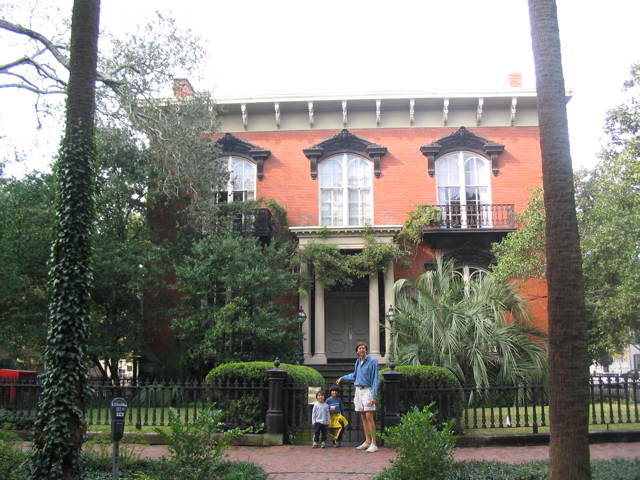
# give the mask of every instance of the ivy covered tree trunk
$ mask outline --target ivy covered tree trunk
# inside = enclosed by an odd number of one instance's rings
[[[35,443],[31,479],[72,480],[79,469],[79,458],[86,431],[84,409],[89,393],[85,352],[90,289],[92,274],[90,262],[93,215],[93,166],[95,159],[94,133],[95,91],[100,0],[75,0],[73,7],[66,126],[59,159],[55,169],[59,184],[56,203],[56,221],[52,257],[49,316],[50,320],[45,357],[45,373],[43,377],[43,391],[35,429]]]
[[[532,39],[537,81],[538,109],[543,167],[544,200],[546,213],[546,222],[549,335],[549,349],[550,459],[549,479],[569,479],[584,480],[590,478],[588,427],[589,378],[588,333],[583,280],[568,129],[565,88],[562,68],[557,10],[555,0],[529,0]]]

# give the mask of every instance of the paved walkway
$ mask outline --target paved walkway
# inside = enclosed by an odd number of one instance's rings
[[[227,452],[232,459],[252,461],[261,465],[268,474],[267,480],[367,480],[383,468],[390,465],[389,461],[396,456],[392,450],[381,448],[375,453],[368,453],[356,450],[353,446],[338,448],[313,449],[309,446],[287,446],[273,447],[231,447]],[[489,447],[456,449],[454,455],[456,460],[494,460],[511,463],[520,463],[536,460],[548,460],[548,446],[529,446],[527,447]],[[592,459],[631,458],[640,458],[640,443],[607,443],[605,444],[592,444],[590,450]],[[168,454],[165,446],[150,446],[144,447],[136,446],[144,457],[157,457]]]

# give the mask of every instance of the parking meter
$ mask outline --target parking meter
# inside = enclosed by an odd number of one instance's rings
[[[126,401],[122,398],[118,397],[113,399],[110,405],[111,415],[111,430],[112,440],[115,442],[119,442],[123,438],[126,415],[126,412],[128,407]]]

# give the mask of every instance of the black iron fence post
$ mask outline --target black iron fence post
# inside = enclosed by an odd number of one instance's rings
[[[400,406],[400,381],[403,375],[403,374],[392,369],[382,374],[385,381],[385,402],[386,400],[384,419],[384,427],[392,427],[400,424],[400,418],[399,414]]]
[[[284,381],[287,375],[285,371],[279,368],[280,362],[278,358],[274,362],[275,368],[267,371],[269,386],[269,392],[268,407],[265,424],[266,433],[265,438],[265,443],[282,445],[283,441],[285,421],[284,417],[283,398],[283,393]]]

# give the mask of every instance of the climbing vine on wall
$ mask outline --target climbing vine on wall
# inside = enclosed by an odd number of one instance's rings
[[[301,288],[306,291],[310,288],[314,279],[321,281],[326,289],[339,285],[346,287],[352,285],[354,278],[361,278],[373,275],[380,271],[384,272],[388,269],[391,262],[401,260],[407,256],[407,252],[397,243],[381,243],[376,239],[372,227],[368,224],[363,233],[365,244],[362,250],[354,253],[343,251],[335,244],[312,241],[299,250],[296,259],[297,265],[306,264],[308,269],[301,274]],[[318,238],[326,238],[321,233]]]
[[[416,244],[421,242],[424,229],[430,226],[437,226],[440,221],[441,212],[439,208],[425,203],[423,204],[415,203],[414,205],[415,209],[407,213],[408,217],[404,224],[403,229],[399,235],[400,239],[403,239],[411,243]]]
[[[421,242],[424,229],[433,226],[437,226],[440,221],[440,209],[432,205],[415,203],[414,210],[407,213],[408,217],[401,230],[392,243],[381,243],[377,241],[372,225],[366,225],[363,234],[365,244],[362,250],[354,253],[342,251],[337,245],[320,241],[311,241],[304,248],[299,250],[296,260],[297,265],[307,264],[308,270],[301,273],[301,288],[305,291],[309,290],[314,279],[321,281],[326,289],[339,285],[347,287],[352,284],[354,278],[361,278],[387,270],[392,261],[405,263],[411,255],[411,250]],[[321,240],[329,238],[329,230],[324,226],[318,233],[317,238]]]

